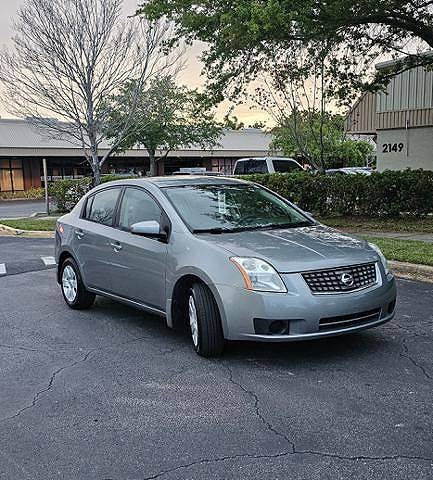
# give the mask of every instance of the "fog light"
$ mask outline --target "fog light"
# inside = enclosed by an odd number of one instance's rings
[[[288,333],[288,321],[277,320],[272,322],[269,326],[269,330],[271,334],[279,335],[283,335]]]

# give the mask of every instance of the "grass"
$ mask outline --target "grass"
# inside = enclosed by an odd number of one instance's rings
[[[0,220],[0,224],[21,230],[46,231],[55,231],[56,219],[48,219],[26,218],[22,219],[16,219],[12,220],[8,219]]]
[[[371,242],[376,244],[382,251],[388,260],[392,260],[417,264],[433,266],[433,243],[430,243],[419,241],[394,239],[370,236],[361,236]]]
[[[318,219],[327,226],[344,229],[354,231],[379,231],[408,232],[433,233],[433,215],[423,218],[403,217],[394,219],[390,218],[378,219],[359,217],[324,217]]]

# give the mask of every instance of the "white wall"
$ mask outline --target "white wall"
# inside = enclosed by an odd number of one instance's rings
[[[377,132],[377,166],[379,171],[388,170],[401,170],[407,168],[433,170],[433,127],[424,127],[420,128],[399,129],[387,130],[381,130]]]

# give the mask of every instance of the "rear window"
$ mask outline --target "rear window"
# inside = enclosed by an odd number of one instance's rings
[[[108,226],[113,224],[115,210],[120,189],[116,188],[111,188],[109,189],[100,191],[88,199],[85,212],[85,219]]]
[[[273,160],[273,164],[275,172],[280,173],[286,173],[292,171],[298,171],[302,170],[300,166],[296,163],[294,161],[288,160]]]
[[[264,173],[268,173],[268,170],[266,160],[260,160],[253,159],[239,162],[238,162],[235,169],[235,174],[243,174]]]

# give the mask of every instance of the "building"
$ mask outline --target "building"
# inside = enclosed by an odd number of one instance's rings
[[[19,191],[41,186],[42,168],[42,158],[47,160],[49,181],[61,178],[75,178],[92,173],[80,146],[61,139],[54,139],[26,120],[0,119],[0,191]],[[225,130],[217,145],[211,150],[204,150],[197,146],[170,152],[167,158],[158,162],[158,171],[159,175],[170,174],[182,167],[204,167],[208,170],[230,174],[236,160],[243,157],[254,156],[267,156],[270,152],[271,136],[257,129],[243,129],[241,130]],[[103,173],[118,173],[145,172],[149,170],[149,160],[146,150],[137,148],[109,158],[103,168]],[[101,155],[108,151],[108,145],[102,146]]]
[[[433,71],[420,67],[416,67],[394,76],[388,84],[385,91],[364,94],[353,107],[347,116],[345,125],[347,133],[353,135],[375,135],[377,147],[377,167],[380,172],[387,169],[394,170],[399,170],[408,168],[433,170]],[[377,70],[392,66],[394,62],[385,62],[376,65]]]

